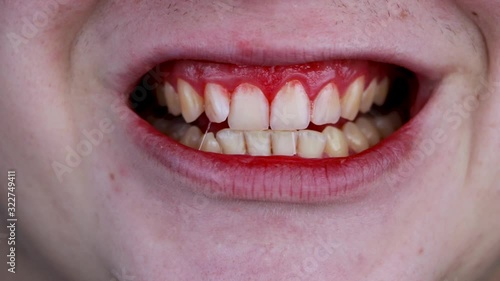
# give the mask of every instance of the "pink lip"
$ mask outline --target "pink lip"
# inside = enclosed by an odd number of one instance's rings
[[[149,123],[134,115],[126,128],[139,149],[169,170],[188,181],[194,192],[201,193],[211,197],[230,199],[255,200],[297,203],[314,203],[338,201],[343,201],[375,192],[373,182],[385,178],[397,177],[395,168],[410,157],[414,137],[420,130],[420,123],[417,117],[380,144],[362,153],[348,158],[336,159],[308,160],[299,158],[279,157],[263,157],[237,156],[207,153],[194,150],[184,146],[165,136],[152,127]]]

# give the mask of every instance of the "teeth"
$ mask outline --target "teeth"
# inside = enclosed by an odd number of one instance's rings
[[[190,123],[196,120],[204,111],[204,104],[203,97],[196,92],[191,85],[182,79],[178,79],[177,87],[179,92],[180,103],[182,111],[182,115],[187,123]]]
[[[297,133],[294,131],[272,131],[272,151],[273,155],[288,156],[292,156],[296,154],[297,140]]]
[[[212,83],[208,83],[205,88],[204,99],[205,97],[205,111],[207,116],[211,122],[220,123],[225,121],[229,114],[230,108],[230,103],[229,94],[227,90],[223,87],[217,84]]]
[[[247,149],[249,154],[253,156],[267,156],[271,155],[271,131],[246,131],[244,133],[246,144]]]
[[[185,133],[180,140],[180,143],[194,149],[199,149],[200,143],[202,138],[202,134],[201,130],[197,127],[195,126],[191,126]]]
[[[341,114],[340,100],[338,91],[335,85],[331,83],[329,83],[322,89],[316,98],[314,102],[312,114],[311,119],[312,123],[317,125],[332,124],[336,123],[339,119]]]
[[[356,124],[355,124],[351,122],[347,122],[343,127],[342,131],[343,131],[345,135],[348,142],[349,146],[354,152],[359,153],[369,148],[369,145],[368,140],[363,134]]]
[[[341,116],[346,119],[351,121],[355,119],[358,113],[359,109],[364,88],[364,75],[358,78],[349,86],[341,100]]]
[[[326,137],[322,133],[315,131],[307,130],[303,130],[298,133],[298,156],[305,158],[322,158],[326,143]]]
[[[377,129],[373,122],[369,119],[365,117],[359,117],[355,122],[355,123],[367,139],[370,146],[370,147],[376,145],[380,140],[380,134]]]
[[[181,113],[181,108],[179,96],[171,84],[167,82],[166,81],[163,85],[158,88],[159,93],[158,98],[160,105],[167,106],[168,110],[171,114],[175,116],[179,116]],[[163,103],[165,104],[160,104]]]
[[[325,150],[326,154],[331,157],[345,157],[349,156],[349,147],[348,142],[344,134],[340,129],[330,126],[329,126],[323,130],[323,134],[325,135],[327,140]]]
[[[278,92],[271,105],[271,118],[270,125],[272,130],[287,130],[304,129],[308,127],[310,120],[310,100],[304,88],[300,82],[295,80],[287,83]]]
[[[374,99],[374,97],[376,93],[378,88],[378,84],[376,80],[377,79],[373,79],[366,90],[363,93],[360,106],[360,112],[365,113],[369,112],[372,106]]]
[[[230,128],[236,130],[266,130],[269,126],[269,106],[268,101],[261,90],[257,87],[250,84],[240,84],[235,90],[232,97],[228,122]]]
[[[388,94],[389,88],[389,80],[386,76],[380,83],[374,97],[374,103],[380,106],[384,104]]]
[[[209,132],[211,133],[206,134],[202,140],[201,149],[202,151],[216,153],[222,153],[222,149],[220,146],[213,133]]]
[[[393,133],[402,126],[402,121],[398,113],[397,112],[393,112],[385,116],[378,116],[374,118],[374,122],[375,126],[378,130],[379,131],[382,138],[386,138]]]
[[[160,132],[164,134],[167,134],[168,131],[172,124],[171,124],[169,120],[157,119],[153,120],[151,120],[150,124],[156,129]]]
[[[243,132],[239,131],[235,131],[230,129],[225,129],[217,132],[216,138],[222,148],[224,154],[241,155],[245,154],[246,152],[244,136]]]
[[[365,90],[365,76],[360,76],[350,84],[341,99],[335,83],[326,84],[316,97],[312,106],[309,97],[300,81],[294,80],[287,83],[278,91],[270,107],[265,94],[256,86],[246,83],[239,85],[231,95],[223,86],[213,83],[206,84],[203,97],[185,80],[178,79],[177,84],[178,94],[172,85],[167,82],[157,89],[157,98],[160,105],[167,106],[170,113],[177,116],[181,114],[187,123],[193,122],[205,112],[210,122],[219,123],[228,122],[229,128],[221,130],[215,135],[211,133],[203,134],[199,128],[176,120],[157,120],[152,117],[149,122],[161,132],[189,147],[207,152],[237,155],[268,156],[272,155],[287,156],[297,155],[303,158],[322,158],[325,154],[331,157],[348,157],[351,152],[359,153],[375,145],[401,127],[402,121],[397,112],[382,116],[366,116],[356,117],[360,111],[364,113],[370,111],[373,104],[383,105],[387,97],[389,88],[389,78],[385,78],[379,83],[374,78]],[[306,129],[311,122],[319,126],[338,123],[340,117],[352,121],[345,123],[341,129],[327,125],[322,132]]]
[[[160,106],[167,106],[165,90],[165,86],[159,85],[156,89],[156,95],[157,101]]]
[[[183,137],[185,133],[191,126],[183,122],[173,122],[169,124],[167,128],[165,128],[165,134],[173,139],[177,141],[180,141],[182,137]]]

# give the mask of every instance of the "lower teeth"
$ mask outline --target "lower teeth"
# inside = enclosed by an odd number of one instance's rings
[[[334,158],[347,157],[364,151],[374,146],[397,130],[402,126],[402,119],[396,111],[386,115],[377,115],[365,114],[360,116],[353,122],[346,122],[341,127],[325,126],[321,132],[317,130],[305,130],[283,131],[270,130],[260,131],[243,131],[227,129],[223,129],[216,132],[210,130],[210,123],[204,134],[199,127],[187,124],[180,118],[168,120],[149,117],[148,121],[159,131],[184,145],[197,150],[214,153],[233,155],[272,156],[298,156],[304,158]]]

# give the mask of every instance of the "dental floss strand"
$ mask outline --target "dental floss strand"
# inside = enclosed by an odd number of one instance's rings
[[[207,128],[204,135],[203,136],[202,140],[198,149],[198,150],[202,150],[201,149],[206,138],[206,136],[208,133],[210,129],[211,125],[212,122],[209,121]]]

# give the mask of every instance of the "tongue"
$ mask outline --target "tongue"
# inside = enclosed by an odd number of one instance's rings
[[[243,83],[253,84],[261,89],[270,102],[285,83],[292,80],[297,80],[301,82],[312,101],[327,83],[334,82],[341,94],[357,78],[364,75],[367,82],[375,78],[379,79],[390,75],[394,68],[389,65],[367,61],[355,60],[343,60],[323,62],[315,62],[306,64],[285,66],[246,66],[197,61],[182,60],[168,62],[161,65],[162,71],[169,74],[163,79],[176,87],[177,79],[181,78],[190,83],[198,93],[203,93],[204,86],[209,82],[220,84],[231,92],[239,85]]]

